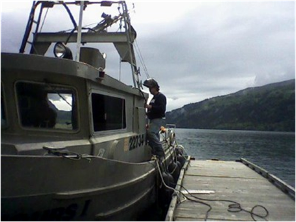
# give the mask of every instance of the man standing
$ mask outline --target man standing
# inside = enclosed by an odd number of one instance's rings
[[[159,158],[164,157],[165,154],[160,141],[159,134],[160,128],[163,124],[163,118],[165,117],[166,105],[166,99],[165,95],[160,92],[159,91],[159,86],[157,82],[153,79],[148,79],[146,80],[145,80],[143,85],[149,88],[150,93],[154,96],[153,97],[149,104],[145,104],[145,108],[147,108],[147,116],[149,120],[149,125],[147,130],[147,134],[148,144],[151,146],[153,155],[157,155]]]

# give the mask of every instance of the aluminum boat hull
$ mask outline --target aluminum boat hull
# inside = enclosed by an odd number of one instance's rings
[[[157,170],[155,162],[151,161],[144,163],[131,163],[109,160],[102,158],[97,158],[74,160],[62,157],[36,156],[27,157],[21,156],[2,156],[2,199],[1,203],[2,207],[2,220],[127,220],[136,219],[143,210],[155,202],[155,194]]]

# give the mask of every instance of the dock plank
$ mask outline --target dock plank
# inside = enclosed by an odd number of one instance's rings
[[[196,191],[201,193],[197,193],[191,194],[195,197],[201,198],[199,203],[188,200],[194,197],[187,197],[189,198],[180,197],[179,203],[174,212],[173,220],[180,221],[204,220],[209,207],[201,203],[208,203],[212,208],[208,215],[207,220],[252,221],[251,214],[245,211],[251,211],[254,206],[260,205],[266,208],[268,212],[267,220],[278,221],[295,221],[295,201],[271,183],[265,178],[240,162],[230,161],[211,161],[195,160],[190,162],[188,169],[185,173],[182,185],[187,189],[192,192]],[[228,212],[228,205],[236,201],[245,210],[238,212]],[[253,212],[263,216],[267,213],[263,208],[257,207]],[[255,220],[263,220],[261,218],[254,216]]]

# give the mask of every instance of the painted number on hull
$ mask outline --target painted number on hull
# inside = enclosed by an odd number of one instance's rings
[[[143,145],[144,145],[145,141],[145,134],[141,134],[143,135],[139,135],[130,137],[129,142],[129,150],[132,150]]]

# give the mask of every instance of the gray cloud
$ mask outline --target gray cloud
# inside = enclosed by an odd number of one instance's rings
[[[180,100],[194,102],[211,97],[234,92],[247,87],[257,86],[279,81],[295,78],[295,26],[294,2],[239,2],[205,3],[198,5],[193,5],[192,10],[185,16],[174,23],[169,28],[166,24],[155,29],[167,31],[159,34],[146,36],[141,39],[150,70],[150,74],[160,81],[162,88],[169,98],[180,98],[177,100],[171,99],[170,108],[177,108],[184,104]],[[150,33],[155,33],[152,28]]]
[[[242,89],[295,78],[295,2],[291,1],[249,2],[181,2],[163,3],[143,2],[135,3],[136,13],[132,15],[132,22],[138,34],[137,43],[140,49],[150,76],[155,78],[159,82],[161,90],[168,98],[168,110],[178,108],[186,104],[200,101],[212,97],[235,92]],[[18,51],[25,26],[29,10],[20,10],[15,13],[2,13],[2,51]],[[107,61],[107,73],[115,78],[119,78],[119,69],[114,67],[120,59],[114,54],[108,54]],[[121,70],[121,79],[131,85],[131,79],[128,65],[122,65]],[[137,59],[142,70],[141,79],[146,79],[144,68]],[[148,11],[154,3],[157,8]],[[109,59],[115,59],[115,62],[110,62]]]

